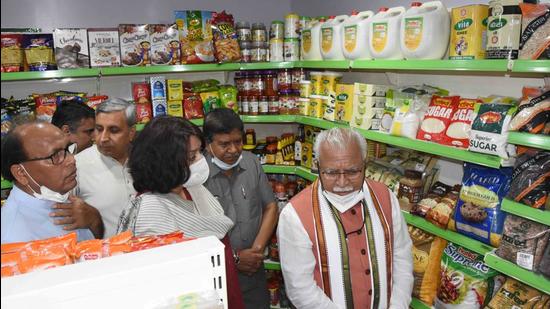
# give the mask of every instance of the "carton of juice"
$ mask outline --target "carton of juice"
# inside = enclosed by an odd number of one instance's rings
[[[487,5],[476,4],[453,8],[451,12],[452,17],[451,22],[451,35],[449,49],[449,59],[456,60],[464,60],[485,59],[486,38],[488,7]]]

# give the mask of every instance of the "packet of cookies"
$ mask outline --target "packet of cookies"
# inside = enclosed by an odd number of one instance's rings
[[[215,53],[217,61],[221,63],[234,62],[239,62],[241,58],[240,55],[240,47],[237,38],[237,34],[234,27],[234,20],[232,15],[223,11],[220,13],[212,13],[212,29]]]

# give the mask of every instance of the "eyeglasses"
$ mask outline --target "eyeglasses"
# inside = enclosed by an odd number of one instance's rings
[[[332,181],[337,180],[342,174],[346,179],[351,180],[356,180],[362,177],[364,173],[364,169],[362,168],[351,168],[353,169],[348,169],[340,171],[336,170],[326,169],[327,170],[322,170],[321,173],[324,177],[326,179]]]
[[[46,157],[29,159],[22,162],[38,161],[43,160],[51,160],[53,166],[54,165],[58,165],[62,164],[65,160],[68,153],[73,155],[76,151],[77,145],[76,143],[69,143],[71,144],[67,145],[65,149],[61,149],[56,151],[56,152],[51,155]]]

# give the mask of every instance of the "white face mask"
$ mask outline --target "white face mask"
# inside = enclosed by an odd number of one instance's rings
[[[241,154],[235,163],[231,164],[228,164],[217,158],[211,148],[211,145],[210,148],[212,156],[212,163],[219,167],[221,169],[226,171],[231,169],[237,166],[241,161],[243,157],[241,152]]]
[[[200,159],[189,166],[191,174],[189,179],[182,185],[187,188],[195,186],[204,184],[208,178],[209,174],[209,167],[205,157],[203,155]]]
[[[37,183],[34,179],[26,170],[23,165],[19,164],[32,181],[40,188],[40,193],[35,192],[29,184],[28,186],[33,193],[33,196],[38,199],[47,201],[51,201],[59,203],[66,203],[68,200],[70,192],[63,194],[57,192],[52,190],[49,188],[43,185],[42,186]]]
[[[332,205],[341,213],[343,213],[351,208],[364,198],[362,190],[354,191],[345,195],[340,195],[330,192],[323,190],[323,194]]]

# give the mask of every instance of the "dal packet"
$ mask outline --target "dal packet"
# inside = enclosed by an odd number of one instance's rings
[[[507,278],[505,283],[501,286],[489,303],[485,308],[488,309],[501,309],[505,308],[522,309],[541,309],[550,307],[550,296],[540,292],[539,291],[512,278]]]
[[[494,277],[499,273],[485,264],[483,260],[483,255],[473,252],[452,243],[449,243],[444,250],[441,260],[441,277],[434,305],[435,309],[481,309],[487,304],[492,296],[495,289],[495,282]]]
[[[504,196],[506,196],[510,188],[510,184],[512,173],[512,168],[505,168],[497,169],[485,167],[469,163],[464,163],[464,174],[458,203],[454,215],[454,226],[457,232],[487,244],[498,247],[501,239],[503,229],[503,225],[506,213],[501,210],[501,202]]]
[[[522,26],[519,47],[519,59],[531,59],[535,60],[550,59],[550,4],[546,3],[537,4],[527,3],[519,3],[522,15]]]
[[[508,196],[515,201],[539,209],[545,209],[545,204],[547,203],[550,192],[550,152],[540,151],[529,149],[518,157],[512,176],[511,186]]]
[[[512,119],[510,123],[510,131],[514,131],[525,132],[533,134],[544,134],[545,126],[550,120],[550,88],[523,87],[523,97],[519,104],[517,112]]]

